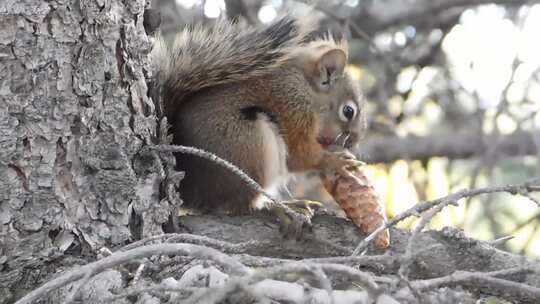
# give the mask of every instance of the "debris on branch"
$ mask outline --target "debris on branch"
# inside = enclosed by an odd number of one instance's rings
[[[390,228],[392,243],[384,253],[374,246],[367,248],[365,255],[358,256],[350,255],[364,238],[353,223],[345,219],[327,215],[314,216],[313,230],[300,241],[283,241],[273,217],[262,214],[248,216],[228,217],[212,215],[193,215],[180,217],[183,227],[191,233],[160,235],[134,242],[97,261],[64,272],[19,300],[16,304],[29,303],[48,297],[57,297],[53,302],[84,300],[103,303],[127,303],[125,299],[137,299],[137,303],[168,303],[179,301],[186,303],[220,303],[227,301],[238,303],[266,303],[270,300],[291,303],[314,301],[318,303],[429,303],[452,303],[456,299],[469,299],[471,303],[487,295],[494,295],[521,303],[538,303],[540,299],[540,261],[498,250],[489,243],[468,238],[461,230],[449,227],[439,231],[422,231],[434,215],[445,207],[469,196],[498,192],[525,195],[540,191],[540,179],[534,179],[521,184],[461,191],[433,201],[422,203],[391,220],[383,227]],[[419,225],[411,232],[392,228],[400,220],[413,215],[422,217]]]

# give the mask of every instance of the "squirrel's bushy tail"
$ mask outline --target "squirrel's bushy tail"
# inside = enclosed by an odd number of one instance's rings
[[[183,102],[186,96],[202,89],[218,85],[242,81],[261,76],[278,66],[287,59],[289,54],[301,43],[312,30],[313,20],[300,20],[287,16],[265,27],[255,28],[232,23],[226,20],[220,20],[209,29],[197,26],[183,30],[176,38],[173,45],[168,46],[159,38],[152,55],[152,59],[162,91],[161,94],[164,100],[165,112],[168,113],[179,104]]]

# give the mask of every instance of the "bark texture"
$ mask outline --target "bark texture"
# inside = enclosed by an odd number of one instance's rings
[[[165,173],[158,156],[140,149],[156,140],[156,117],[152,100],[147,97],[146,73],[148,61],[146,56],[152,45],[143,28],[144,1],[108,1],[86,0],[77,1],[5,0],[0,2],[0,179],[0,269],[10,280],[0,280],[0,303],[5,303],[11,296],[12,286],[35,288],[31,285],[50,269],[34,267],[52,260],[67,250],[82,254],[104,245],[120,244],[132,238],[161,232],[161,224],[167,220],[171,207],[167,201],[159,202],[160,185]]]
[[[313,218],[313,232],[306,234],[301,241],[283,240],[272,218],[264,215],[231,217],[222,217],[207,215],[181,216],[181,223],[193,234],[215,238],[232,243],[241,243],[250,240],[257,240],[258,244],[248,248],[243,252],[253,256],[272,257],[278,259],[306,259],[350,255],[357,244],[365,237],[353,223],[348,220],[334,216],[318,215]],[[428,278],[447,275],[457,270],[484,271],[497,270],[530,264],[533,267],[539,267],[539,262],[529,258],[500,251],[484,242],[468,238],[463,232],[455,228],[447,227],[440,231],[429,231],[421,233],[414,251],[414,260],[411,272],[415,278]],[[383,251],[370,246],[366,254],[375,258],[362,266],[371,267],[376,266],[377,270],[386,273],[396,272],[400,262],[397,258],[404,253],[411,234],[407,231],[399,229],[391,229],[391,244],[388,251]],[[390,258],[376,263],[376,256],[385,255]],[[530,278],[533,285],[539,284],[533,278],[539,279],[534,273]]]
[[[64,303],[70,297],[86,303],[270,303],[259,298],[264,295],[278,303],[374,303],[377,297],[377,303],[479,303],[486,300],[487,295],[495,295],[517,303],[538,303],[540,297],[538,261],[498,250],[487,243],[468,238],[458,229],[446,228],[441,231],[420,232],[413,236],[407,231],[391,229],[392,244],[387,252],[381,252],[369,247],[365,255],[352,257],[348,255],[363,236],[352,222],[332,216],[320,215],[314,218],[312,231],[300,241],[284,241],[275,225],[274,218],[260,214],[251,216],[228,217],[220,216],[183,216],[180,222],[193,234],[169,234],[148,238],[116,250],[113,254],[91,263],[75,262],[80,267],[71,267],[61,274],[55,275],[19,302],[32,304],[39,299],[44,303]],[[334,289],[335,302],[331,301],[323,289]],[[317,280],[312,273],[318,267],[326,273]],[[409,285],[399,283],[398,275],[406,275]],[[493,303],[506,303],[492,298]]]

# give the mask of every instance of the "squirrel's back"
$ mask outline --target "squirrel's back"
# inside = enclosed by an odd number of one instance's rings
[[[168,117],[191,95],[203,89],[220,85],[244,81],[269,74],[287,60],[302,43],[313,29],[313,19],[296,19],[290,16],[286,16],[267,26],[254,28],[240,23],[234,24],[224,19],[219,20],[209,29],[199,26],[188,28],[177,35],[173,45],[167,45],[160,37],[152,53],[152,60],[158,81],[161,86],[161,93],[164,103],[165,113]]]

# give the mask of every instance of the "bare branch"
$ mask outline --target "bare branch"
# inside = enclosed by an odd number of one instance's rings
[[[532,4],[540,2],[537,0],[452,0],[439,1],[423,0],[421,1],[415,1],[409,5],[404,6],[398,1],[392,1],[376,2],[377,5],[372,5],[367,7],[367,11],[359,18],[355,18],[355,22],[362,28],[366,29],[371,34],[386,30],[392,27],[405,24],[420,27],[424,26],[435,27],[437,22],[445,18],[435,18],[446,12],[459,9],[464,10],[467,8],[487,4],[497,4],[507,6],[515,6]],[[396,10],[390,8],[402,5],[402,9]]]
[[[488,288],[500,292],[500,294],[505,294],[510,295],[515,299],[519,299],[530,302],[537,303],[540,301],[540,288],[521,283],[498,278],[494,277],[505,275],[538,271],[538,269],[532,269],[524,267],[516,267],[514,268],[500,271],[484,273],[478,272],[474,272],[458,271],[448,276],[432,279],[415,281],[411,283],[413,287],[419,290],[428,290],[443,286],[469,284],[476,288]]]
[[[362,144],[361,148],[357,156],[361,159],[369,163],[377,163],[381,162],[388,163],[401,159],[416,160],[427,160],[435,156],[446,157],[452,159],[464,159],[482,156],[494,142],[498,143],[497,155],[509,157],[516,156],[537,155],[539,152],[535,143],[535,138],[540,138],[540,133],[517,132],[509,135],[490,136],[490,135],[481,136],[474,134],[442,134],[432,135],[428,137],[388,138],[375,139],[369,140]]]
[[[253,240],[235,244],[208,237],[184,233],[170,233],[153,236],[134,242],[119,249],[121,251],[126,251],[145,245],[149,243],[158,241],[161,243],[189,243],[209,247],[228,253],[243,253],[249,248],[256,246],[264,246],[264,242]]]
[[[540,178],[534,178],[524,183],[516,185],[510,185],[495,187],[491,187],[467,190],[463,190],[438,199],[419,203],[398,215],[390,220],[384,225],[377,229],[362,241],[356,248],[352,255],[356,255],[363,251],[369,242],[379,233],[393,226],[399,222],[411,216],[416,216],[423,212],[440,205],[445,206],[465,198],[482,194],[505,192],[515,195],[520,194],[524,191],[527,192],[536,192],[538,186],[536,185],[540,180]]]
[[[216,250],[209,248],[195,245],[183,244],[159,244],[145,246],[122,252],[117,252],[106,258],[72,270],[65,273],[41,286],[28,294],[16,302],[15,304],[32,303],[42,296],[53,290],[57,289],[82,278],[93,275],[108,268],[123,264],[130,261],[152,256],[170,254],[195,256],[204,259],[210,259],[229,269],[234,273],[239,274],[246,274],[250,272],[245,266],[232,258]]]

